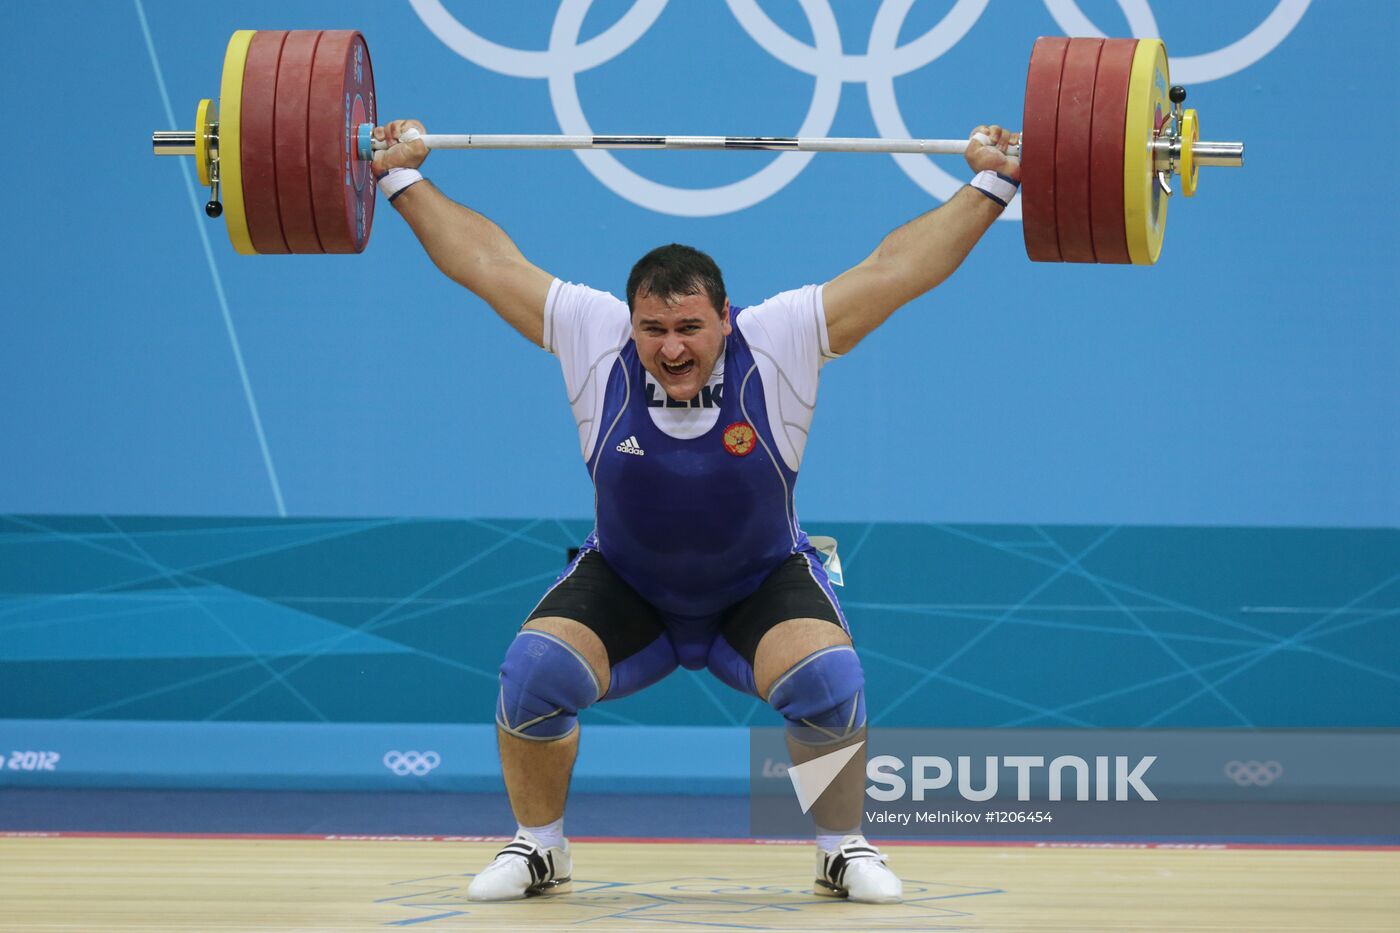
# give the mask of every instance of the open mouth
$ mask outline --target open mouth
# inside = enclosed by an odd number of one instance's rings
[[[681,363],[674,364],[663,362],[661,364],[662,369],[668,374],[674,376],[682,376],[688,374],[695,366],[694,360],[688,360]]]

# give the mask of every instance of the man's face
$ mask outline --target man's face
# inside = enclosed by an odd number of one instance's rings
[[[722,314],[716,312],[707,293],[702,290],[699,294],[675,297],[670,302],[645,293],[635,295],[632,317],[633,335],[642,364],[668,395],[678,401],[688,401],[696,397],[708,381],[724,349],[725,339],[732,331],[727,300]]]

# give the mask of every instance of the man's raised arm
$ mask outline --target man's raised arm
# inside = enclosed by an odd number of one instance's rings
[[[375,175],[385,178],[381,188],[412,229],[437,267],[445,274],[483,299],[508,323],[536,345],[543,345],[544,308],[553,277],[529,262],[502,229],[486,217],[449,199],[415,172],[429,153],[425,145],[415,138],[401,139],[410,129],[422,134],[425,127],[416,120],[399,120],[374,129],[374,139],[391,142],[391,148],[374,153]]]
[[[1008,203],[1020,179],[1020,161],[1006,154],[1007,147],[1019,143],[1020,135],[996,126],[978,126],[964,154],[970,166],[981,175],[944,204],[889,233],[869,257],[823,286],[823,301],[831,350],[838,355],[847,352],[898,308],[943,282],[959,265]]]

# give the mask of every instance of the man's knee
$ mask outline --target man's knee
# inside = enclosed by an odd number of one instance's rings
[[[821,649],[805,657],[779,676],[770,688],[768,701],[787,721],[790,735],[802,744],[817,745],[842,742],[863,728],[866,720],[863,670],[854,649],[848,645],[837,645]]]
[[[573,732],[577,724],[577,712],[596,701],[602,693],[595,671],[577,650],[555,634],[533,629],[524,629],[516,637],[508,649],[500,670],[500,689],[496,716],[498,725],[508,733],[522,738],[546,741],[564,738]]]

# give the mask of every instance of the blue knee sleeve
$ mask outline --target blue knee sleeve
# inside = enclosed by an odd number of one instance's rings
[[[599,684],[592,669],[577,651],[556,636],[527,628],[519,633],[509,647],[501,667],[497,722],[502,729],[518,737],[537,740],[561,739],[573,731],[577,722],[577,711],[598,700]]]
[[[800,661],[778,678],[770,689],[768,703],[787,719],[789,735],[805,745],[830,744],[844,740],[864,727],[866,718],[863,688],[864,680],[861,665],[853,648],[849,646],[834,646],[817,651]]]

